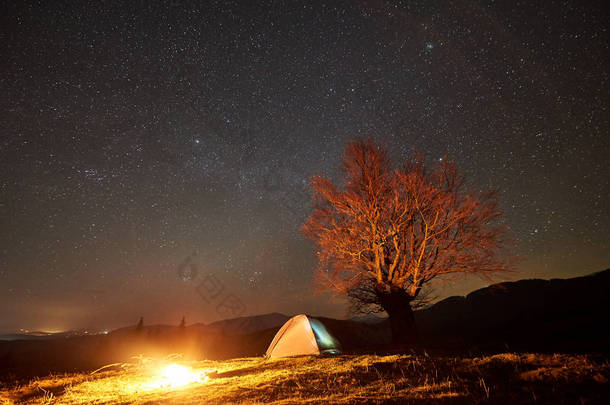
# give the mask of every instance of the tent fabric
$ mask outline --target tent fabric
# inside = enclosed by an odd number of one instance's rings
[[[302,314],[291,318],[279,329],[266,352],[265,357],[270,358],[284,357],[300,355],[315,355],[323,353],[338,353],[340,350],[340,344],[328,331],[320,321]]]

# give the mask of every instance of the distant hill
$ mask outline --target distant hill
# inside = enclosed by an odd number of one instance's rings
[[[493,351],[502,350],[531,351],[609,352],[610,335],[606,324],[610,318],[610,269],[586,276],[567,279],[529,279],[494,284],[474,291],[467,295],[450,297],[427,308],[414,312],[423,347],[442,350],[482,350]],[[320,318],[347,350],[376,349],[388,344],[391,339],[387,318],[368,315],[347,320]],[[275,313],[222,321],[207,325],[226,334],[236,335],[249,333],[251,337],[265,330],[264,325],[276,330],[290,317]],[[266,348],[266,342],[262,342],[257,351],[261,354]]]
[[[240,335],[253,333],[268,329],[281,327],[290,317],[280,313],[269,313],[258,315],[235,318],[217,321],[209,324],[202,323],[198,323],[187,325],[185,329],[191,333],[205,333],[231,335]],[[177,325],[156,325],[158,324],[148,325],[144,324],[142,330],[146,332],[153,331],[158,334],[174,333],[177,329]],[[135,325],[121,328],[112,331],[111,334],[117,334],[132,333],[135,329]]]
[[[606,325],[610,316],[610,269],[588,276],[569,279],[531,280],[499,283],[475,291],[464,297],[450,297],[415,313],[423,349],[452,353],[516,351],[541,352],[610,352],[610,333]],[[110,363],[129,361],[134,355],[163,356],[175,353],[183,353],[185,358],[218,360],[263,355],[276,332],[290,316],[272,313],[213,322],[209,324],[192,324],[183,329],[175,325],[146,325],[139,331],[133,326],[119,329],[107,334],[64,334],[34,338],[23,337],[12,341],[0,341],[0,379],[26,376],[45,375],[52,372],[91,370]],[[368,317],[345,320],[319,317],[330,332],[338,338],[345,352],[388,352],[391,339],[389,322]]]
[[[466,296],[450,297],[415,313],[417,324],[424,343],[445,347],[458,346],[496,347],[503,345],[516,350],[575,350],[579,351],[596,350],[607,350],[610,339],[607,324],[610,314],[610,269],[583,277],[549,280],[533,279],[499,283],[474,291]]]
[[[367,314],[367,315],[352,317],[350,320],[357,322],[360,322],[370,324],[375,324],[380,323],[388,319],[386,318],[388,317],[383,317],[377,316],[373,314]]]
[[[261,331],[266,329],[277,328],[281,327],[290,317],[280,313],[270,313],[268,314],[258,315],[218,321],[205,325],[207,329],[219,331],[225,334],[231,335],[242,334],[249,334]]]

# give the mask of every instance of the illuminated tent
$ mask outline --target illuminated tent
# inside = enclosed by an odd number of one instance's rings
[[[305,315],[297,315],[288,320],[280,329],[275,336],[266,352],[265,357],[272,358],[300,355],[332,353],[336,353],[340,352],[340,345],[336,338],[333,337],[319,320]]]

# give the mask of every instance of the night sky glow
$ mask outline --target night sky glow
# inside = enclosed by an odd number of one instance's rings
[[[149,323],[205,322],[222,318],[215,301],[204,301],[196,287],[211,273],[221,282],[224,294],[234,294],[245,306],[244,315],[269,312],[298,313],[346,317],[345,303],[311,295],[312,271],[316,264],[312,246],[298,230],[310,211],[309,178],[317,173],[334,176],[346,142],[356,136],[372,136],[386,144],[396,160],[419,151],[434,159],[453,155],[475,186],[501,188],[500,200],[522,259],[516,273],[498,279],[573,277],[610,267],[610,177],[608,167],[610,139],[609,37],[605,2],[477,1],[261,1],[155,1],[9,2],[1,16],[0,137],[0,333],[21,328],[57,330],[82,327],[111,328],[135,323],[141,315]],[[463,294],[488,283],[476,279],[438,285],[437,297]],[[190,274],[177,274],[186,261]]]

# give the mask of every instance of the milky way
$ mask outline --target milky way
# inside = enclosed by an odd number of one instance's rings
[[[310,210],[309,178],[317,173],[337,178],[337,166],[348,139],[371,136],[385,143],[396,161],[423,151],[431,160],[454,156],[475,188],[499,187],[501,204],[522,260],[515,273],[502,278],[569,277],[601,270],[610,265],[609,111],[607,13],[602,2],[575,2],[413,1],[380,1],[56,2],[12,3],[1,16],[1,78],[0,331],[24,328],[114,327],[134,322],[142,315],[149,322],[210,321],[222,317],[215,301],[203,299],[200,283],[211,274],[219,280],[224,292],[239,298],[246,314],[277,311],[347,316],[344,304],[311,295],[312,268],[316,265],[312,246],[298,230]],[[439,285],[438,296],[467,292],[483,281]]]

